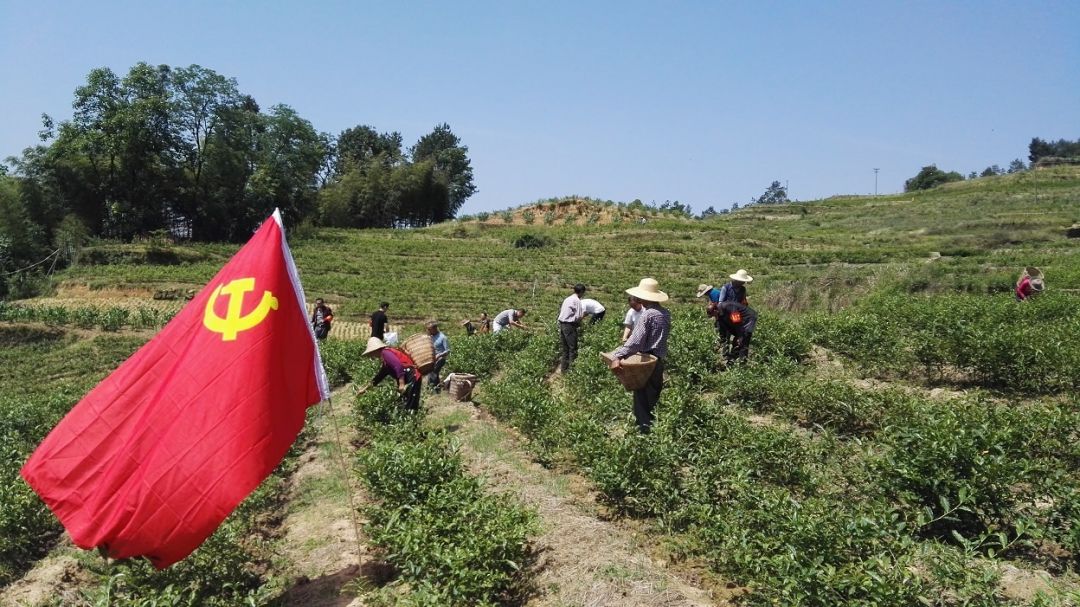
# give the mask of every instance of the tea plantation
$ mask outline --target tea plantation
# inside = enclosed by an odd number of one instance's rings
[[[700,569],[747,592],[715,600],[748,605],[1074,605],[1080,598],[1080,243],[1065,234],[1080,218],[1080,171],[1066,167],[971,180],[916,193],[751,207],[705,220],[650,216],[645,221],[549,225],[455,221],[420,230],[293,230],[291,242],[308,298],[323,297],[354,330],[331,333],[322,351],[333,384],[363,383],[374,371],[362,353],[366,317],[382,301],[390,301],[390,321],[407,334],[429,319],[441,321],[454,347],[447,370],[480,375],[475,405],[523,440],[536,463],[583,478],[608,516],[648,533],[660,559]],[[18,476],[18,468],[44,435],[85,392],[143,343],[183,305],[185,292],[202,288],[235,249],[226,245],[94,243],[78,265],[51,277],[46,296],[0,303],[0,588],[16,583],[40,559],[66,551],[60,526]],[[541,526],[532,510],[469,470],[449,432],[398,412],[389,394],[373,390],[356,398],[348,414],[357,433],[349,468],[365,492],[363,538],[394,573],[385,587],[357,589],[372,604],[445,605],[553,604],[532,582],[540,565],[531,543]],[[283,605],[287,567],[276,560],[275,521],[289,508],[286,489],[308,434],[281,467],[193,557],[162,573],[136,562],[107,564],[81,553],[75,592],[49,599],[56,605]],[[628,394],[602,364],[598,354],[617,346],[626,288],[652,275],[670,295],[674,320],[666,382],[652,435],[635,433]],[[749,361],[733,366],[720,364],[713,329],[694,293],[699,283],[720,284],[739,267],[754,275],[748,298],[761,317]],[[606,321],[584,331],[580,358],[568,374],[555,376],[559,342],[553,323],[560,301],[578,281],[610,309]],[[529,332],[465,337],[459,320],[524,306]],[[1044,271],[1048,290],[1029,302],[1015,302],[1011,288],[1026,265]],[[544,216],[544,204],[519,211]]]

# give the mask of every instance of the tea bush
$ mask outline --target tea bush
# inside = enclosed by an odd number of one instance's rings
[[[1080,448],[1069,442],[1080,422],[1075,407],[1061,404],[1011,408],[978,400],[933,402],[904,389],[853,386],[846,378],[821,376],[803,364],[809,352],[808,332],[829,330],[817,320],[768,317],[761,327],[763,351],[753,351],[749,362],[723,370],[716,363],[715,334],[708,319],[695,310],[676,310],[669,348],[669,374],[651,435],[638,436],[630,414],[630,398],[597,356],[618,344],[618,327],[587,327],[582,334],[577,361],[556,390],[545,379],[558,358],[554,332],[536,336],[515,356],[503,358],[499,380],[481,386],[479,402],[529,437],[529,448],[541,464],[561,460],[577,466],[595,482],[604,500],[622,515],[653,518],[672,533],[685,537],[681,549],[708,560],[718,572],[754,589],[744,602],[751,605],[953,604],[938,597],[965,597],[966,604],[997,605],[995,569],[978,564],[977,557],[1032,559],[1065,571],[1075,567],[1073,557],[1047,557],[1047,546],[1058,546],[1068,556],[1077,544],[1078,477],[1075,471]],[[830,335],[862,349],[860,334],[880,335],[888,347],[873,346],[879,370],[894,359],[889,349],[907,343],[902,332],[861,318]],[[755,422],[745,418],[748,409],[772,415]],[[800,432],[787,419],[810,430]]]
[[[410,584],[408,602],[454,606],[495,605],[521,596],[528,581],[531,553],[529,537],[538,531],[535,513],[520,506],[508,495],[488,494],[480,481],[466,473],[460,457],[447,435],[423,428],[418,415],[401,412],[395,395],[384,391],[358,397],[357,406],[362,431],[368,434],[370,442],[357,456],[361,479],[379,503],[366,509],[368,520],[365,529],[370,539],[384,550],[386,560],[396,568],[401,580]]]

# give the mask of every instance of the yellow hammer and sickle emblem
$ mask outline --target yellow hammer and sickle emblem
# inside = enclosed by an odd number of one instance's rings
[[[246,315],[242,315],[242,306],[245,294],[254,290],[255,284],[254,278],[244,278],[234,280],[224,285],[219,285],[214,291],[207,302],[204,315],[204,325],[211,331],[222,334],[222,341],[235,341],[239,332],[253,328],[263,321],[270,311],[278,309],[278,300],[268,291],[264,291],[261,300],[255,310]],[[216,300],[220,294],[228,295],[229,299],[225,318],[219,317],[214,310]]]

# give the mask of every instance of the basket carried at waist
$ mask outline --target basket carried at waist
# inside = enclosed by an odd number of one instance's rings
[[[435,356],[434,346],[430,335],[423,333],[418,333],[409,337],[402,343],[401,347],[413,360],[416,365],[417,370],[422,374],[427,374],[434,368]]]
[[[638,353],[621,360],[619,369],[611,369],[627,391],[631,391],[643,388],[652,374],[657,363],[657,358],[651,354]],[[615,358],[609,353],[601,353],[601,357],[610,364]]]
[[[452,400],[460,402],[465,402],[470,400],[472,391],[478,379],[476,375],[461,373],[451,373],[447,378],[446,382],[449,384],[449,392]]]

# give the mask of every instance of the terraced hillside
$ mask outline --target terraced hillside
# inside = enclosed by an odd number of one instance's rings
[[[1021,268],[1031,265],[1043,268],[1053,289],[1080,289],[1080,259],[1075,239],[1065,238],[1066,229],[1079,220],[1080,177],[1075,169],[1062,168],[962,182],[926,192],[880,197],[842,197],[784,206],[751,207],[705,221],[654,217],[649,222],[593,226],[501,225],[497,223],[453,222],[415,231],[302,230],[291,238],[308,296],[324,296],[342,320],[363,321],[382,299],[392,300],[392,319],[408,323],[430,318],[454,320],[516,306],[551,310],[570,283],[586,281],[598,300],[619,304],[622,290],[644,275],[656,275],[680,301],[690,301],[697,283],[718,281],[741,266],[760,279],[753,286],[757,301],[785,309],[837,308],[882,283],[912,292],[1007,292]],[[62,301],[87,298],[86,288],[107,294],[101,306],[126,299],[152,306],[155,292],[201,288],[234,249],[220,245],[139,245],[102,245],[82,255],[86,263],[58,275],[56,296]]]
[[[306,433],[280,470],[192,558],[161,574],[140,563],[105,563],[64,543],[59,527],[15,474],[29,451],[85,390],[152,334],[236,250],[230,246],[101,243],[83,251],[81,264],[56,275],[54,293],[32,300],[0,303],[0,339],[6,371],[0,372],[0,442],[9,456],[0,476],[0,604],[413,605],[1074,605],[1080,600],[1080,242],[1067,234],[1080,219],[1080,170],[1061,168],[956,183],[926,192],[749,208],[703,221],[668,217],[588,225],[459,221],[415,231],[294,230],[291,242],[309,298],[327,298],[340,322],[322,349],[336,392],[334,408],[313,410]],[[551,325],[560,299],[580,280],[620,317],[626,288],[650,274],[673,296],[674,325],[667,382],[654,432],[645,439],[634,432],[627,394],[600,364],[597,354],[615,347],[620,330],[610,321],[584,331],[581,359],[567,375],[553,374],[558,342]],[[360,355],[367,314],[382,300],[391,301],[391,320],[405,331],[430,318],[446,322],[454,351],[447,369],[479,375],[474,407],[428,394],[422,416],[401,416],[388,392],[353,393],[374,371]],[[717,354],[714,333],[693,296],[699,282],[718,283],[739,267],[754,274],[749,299],[762,316],[749,363],[727,367]],[[466,338],[454,320],[525,305],[534,331]],[[1023,267],[1039,266],[1047,276],[1048,292],[1022,305],[1009,292]]]

